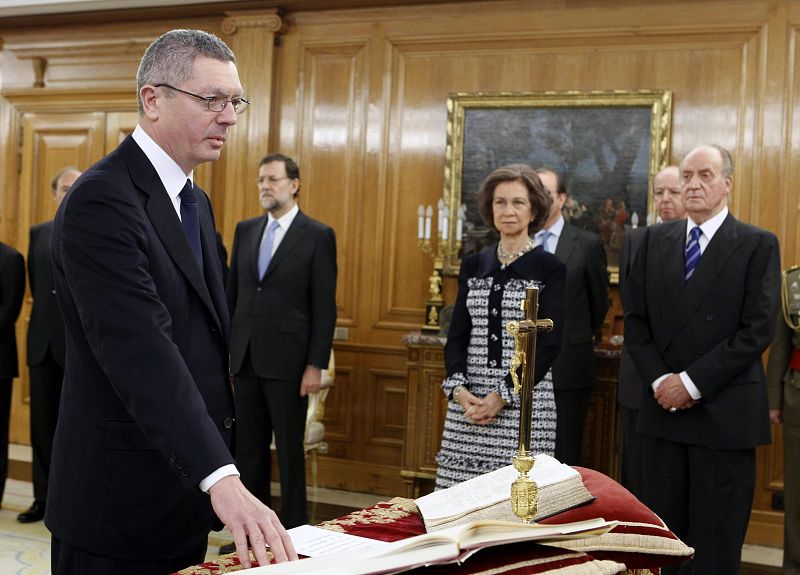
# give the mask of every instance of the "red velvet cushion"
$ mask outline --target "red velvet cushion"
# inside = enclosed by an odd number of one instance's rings
[[[565,523],[598,517],[619,521],[619,525],[603,536],[566,541],[558,545],[568,549],[584,551],[598,558],[605,558],[622,562],[630,569],[642,569],[670,565],[682,562],[691,556],[694,551],[673,534],[660,518],[626,489],[602,473],[590,469],[574,467],[580,472],[587,490],[595,496],[595,500],[587,504],[546,519],[542,523]]]

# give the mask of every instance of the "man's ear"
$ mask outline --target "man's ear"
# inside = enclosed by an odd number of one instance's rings
[[[157,119],[159,115],[159,111],[158,107],[159,101],[154,87],[150,85],[144,85],[141,89],[139,94],[142,102],[143,112],[146,117],[151,120]]]

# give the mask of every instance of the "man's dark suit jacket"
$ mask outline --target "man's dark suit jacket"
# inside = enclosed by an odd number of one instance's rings
[[[638,432],[675,442],[717,449],[748,449],[771,441],[764,371],[761,356],[772,340],[780,290],[780,267],[778,241],[772,233],[743,223],[728,215],[704,252],[691,280],[684,283],[684,250],[686,239],[686,219],[648,227],[629,278],[625,296],[625,341],[646,387],[641,403],[638,424]],[[675,415],[662,408],[649,390],[653,381],[664,374],[679,373],[685,370],[703,395],[701,402]]]
[[[233,396],[227,373],[228,318],[210,200],[196,187],[205,270],[200,270],[171,201],[151,163],[130,136],[115,151],[82,174],[61,205],[53,226],[52,248],[55,288],[66,327],[66,365],[59,421],[54,443],[46,522],[53,535],[73,547],[109,557],[162,559],[191,553],[206,538],[214,517],[209,497],[198,489],[199,482],[221,466],[235,462],[231,454],[234,417]]]
[[[638,410],[641,397],[642,381],[625,344],[620,357],[618,380],[618,399],[621,405],[629,409]],[[621,295],[625,293],[625,288],[639,247],[645,236],[646,228],[637,228],[631,230],[625,235],[619,256],[619,277],[618,290]]]
[[[299,211],[274,254],[262,279],[258,278],[257,268],[258,250],[267,220],[267,214],[241,222],[236,227],[227,288],[228,304],[232,314],[230,372],[236,374],[241,370],[249,345],[253,368],[257,377],[300,382],[306,365],[311,364],[324,369],[328,366],[336,315],[335,293],[337,272],[335,235],[333,230]]]
[[[0,379],[12,379],[18,376],[18,363],[15,324],[20,312],[25,290],[25,275],[24,258],[17,250],[0,242]],[[3,489],[0,485],[0,494]]]
[[[28,257],[28,270],[33,303],[27,337],[27,366],[37,366],[43,362],[49,349],[55,362],[63,369],[64,365],[65,347],[64,325],[55,294],[50,253],[50,245],[53,222],[50,221],[31,227]]]
[[[596,366],[593,347],[593,336],[600,331],[608,308],[608,276],[606,255],[599,237],[565,222],[554,253],[567,267],[565,302],[565,324],[561,349],[552,367],[554,390],[583,389],[591,388],[596,379]]]

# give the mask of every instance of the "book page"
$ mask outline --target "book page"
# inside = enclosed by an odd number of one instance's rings
[[[345,553],[357,550],[378,549],[388,545],[390,543],[320,528],[308,525],[303,525],[287,531],[298,554],[310,557],[317,557]]]
[[[512,464],[494,471],[466,481],[452,487],[423,496],[415,501],[425,522],[426,528],[431,531],[444,522],[451,523],[469,516],[468,521],[490,518],[514,519],[509,502],[511,485],[519,475]],[[535,456],[535,463],[530,475],[540,488],[540,512],[536,517],[540,519],[592,499],[591,494],[584,488],[579,472],[547,455],[542,454]],[[562,489],[557,489],[557,496],[546,497],[547,492],[553,492],[548,486],[562,486],[568,493],[562,493]]]
[[[458,543],[448,536],[437,534],[425,534],[381,545],[336,555],[320,556],[302,560],[268,565],[247,570],[247,575],[296,575],[300,574],[329,575],[365,575],[397,573],[419,566],[450,562],[458,560],[460,551]]]
[[[439,532],[457,538],[461,545],[462,550],[478,548],[520,541],[534,541],[542,543],[605,533],[617,525],[617,521],[607,521],[601,518],[596,518],[577,522],[562,524],[525,524],[520,522],[492,521],[494,520],[473,522]]]

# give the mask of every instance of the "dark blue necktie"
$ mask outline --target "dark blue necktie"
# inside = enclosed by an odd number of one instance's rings
[[[180,207],[181,221],[184,231],[201,269],[203,268],[203,260],[200,237],[199,217],[197,207],[197,202],[191,180],[187,179],[186,183],[179,195],[181,199]]]
[[[696,226],[690,230],[689,239],[686,245],[685,254],[685,281],[688,282],[694,272],[701,255],[699,240],[702,232],[699,226]]]

